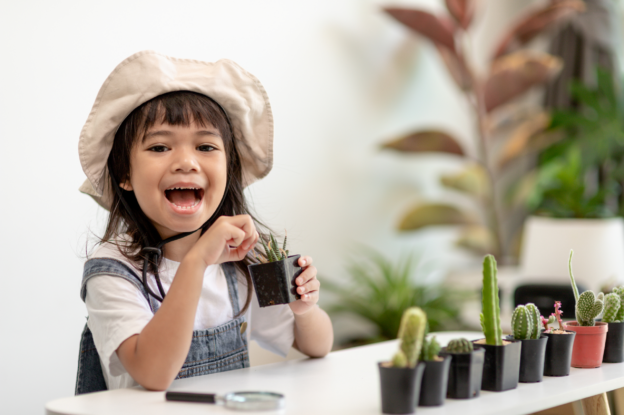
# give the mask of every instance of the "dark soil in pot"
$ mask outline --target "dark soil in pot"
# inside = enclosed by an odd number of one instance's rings
[[[247,266],[249,270],[260,307],[265,307],[280,304],[287,304],[301,298],[296,291],[295,279],[301,274],[302,269],[298,264],[299,255],[293,255],[284,260],[260,264],[254,264]]]
[[[455,399],[471,399],[479,396],[481,388],[485,349],[475,345],[472,353],[448,353],[443,349],[439,356],[451,356],[451,361],[449,371],[447,393],[447,397]]]
[[[612,322],[608,323],[608,330],[607,334],[604,353],[602,361],[608,363],[619,363],[624,362],[624,322]]]
[[[544,376],[568,376],[570,372],[573,344],[576,333],[572,331],[566,331],[560,334],[556,333],[543,333],[548,339],[546,347],[544,366]]]
[[[546,335],[541,335],[539,339],[518,340],[522,343],[521,350],[519,377],[519,382],[528,383],[537,382],[541,382],[543,378],[545,355],[548,339]],[[507,340],[513,340],[513,337],[509,336]]]
[[[422,380],[422,385],[420,391],[419,406],[439,406],[443,404],[447,394],[448,377],[451,360],[451,356],[443,356],[440,361],[424,361],[425,367]]]
[[[577,321],[564,323],[564,329],[576,332],[572,353],[571,366],[578,368],[595,368],[600,367],[602,362],[608,328],[608,323],[596,322],[594,326],[579,326]]]
[[[415,408],[418,403],[418,398],[420,394],[421,381],[425,366],[424,362],[419,362],[415,368],[398,368],[385,366],[385,362],[378,364],[380,376],[381,398],[382,412],[386,414],[411,414],[415,412]]]
[[[504,340],[504,345],[489,345],[480,343],[476,343],[485,349],[484,363],[481,389],[484,390],[500,392],[516,388],[518,384],[522,342],[513,340],[515,341]]]

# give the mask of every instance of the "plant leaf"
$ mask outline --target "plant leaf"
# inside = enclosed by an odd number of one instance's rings
[[[442,175],[440,180],[443,185],[449,188],[464,192],[473,196],[482,198],[487,197],[490,193],[489,183],[487,173],[483,167],[478,164],[471,164],[461,172],[454,174]]]
[[[465,91],[471,88],[473,83],[471,74],[462,56],[459,55],[444,47],[440,47],[437,43],[436,47],[441,57],[451,76],[460,88]]]
[[[501,151],[499,159],[499,167],[504,167],[511,161],[517,158],[519,155],[526,154],[529,149],[529,143],[532,137],[546,129],[552,120],[548,112],[543,111],[525,121],[518,126],[507,141]]]
[[[484,255],[493,252],[495,249],[495,242],[492,234],[490,230],[482,226],[476,225],[465,227],[456,242],[456,245],[470,250],[480,255]]]
[[[499,58],[493,63],[491,72],[484,86],[484,95],[485,107],[488,112],[518,96],[535,86],[544,83],[560,72],[563,64],[561,59],[548,54],[540,53],[531,53],[524,51],[520,51]]]
[[[455,28],[453,22],[448,18],[444,16],[436,16],[430,13],[421,10],[391,7],[383,9],[394,18],[412,30],[427,38],[437,44],[439,44],[455,52],[454,32]]]
[[[410,134],[389,142],[382,145],[382,148],[387,148],[403,152],[415,153],[428,152],[440,152],[454,154],[463,156],[464,152],[456,140],[449,135],[440,131],[431,130],[429,131],[421,131]]]
[[[494,57],[497,58],[505,54],[515,51],[534,38],[544,30],[556,24],[561,24],[567,21],[580,12],[585,11],[585,5],[583,1],[577,0],[564,0],[556,2],[552,2],[547,6],[534,11],[526,15],[515,24],[504,37],[496,50]]]
[[[474,14],[475,4],[475,0],[445,0],[446,7],[450,14],[460,26],[464,29],[468,29],[472,21]]]
[[[476,223],[472,217],[453,206],[444,204],[426,204],[419,205],[411,209],[402,219],[399,225],[399,230],[404,231],[416,230],[427,226],[436,225],[466,225]]]

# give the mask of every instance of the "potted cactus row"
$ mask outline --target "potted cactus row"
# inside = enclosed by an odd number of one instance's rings
[[[451,359],[449,373],[447,392],[447,397],[455,399],[471,399],[479,396],[481,388],[485,350],[478,346],[473,346],[473,343],[463,338],[451,340],[441,353],[442,356],[449,356]]]
[[[617,363],[624,362],[624,308],[623,304],[624,298],[624,287],[615,287],[612,292],[604,296],[604,313],[602,318],[602,322],[607,323],[608,327],[603,358],[602,362],[613,363]]]
[[[555,312],[547,319],[540,317],[544,326],[544,334],[548,339],[546,347],[544,366],[544,376],[567,376],[570,372],[573,345],[576,333],[573,331],[565,330],[561,317],[562,314],[560,301],[556,301],[554,306]],[[553,324],[556,320],[558,323],[558,328],[550,328],[548,324]]]
[[[425,338],[421,352],[421,359],[425,364],[418,406],[438,406],[443,404],[447,394],[447,389],[450,363],[451,361],[451,356],[439,356],[441,348],[434,335],[430,340]]]
[[[576,285],[572,270],[572,262],[573,252],[571,249],[569,260],[569,274],[575,298],[576,322],[567,322],[564,328],[576,332],[572,354],[571,366],[579,368],[593,368],[600,367],[602,362],[608,326],[606,322],[596,322],[596,317],[598,317],[603,310],[604,306],[604,294],[599,292],[597,296],[592,290],[586,291],[579,295],[578,289]]]
[[[289,255],[287,248],[287,236],[285,236],[281,248],[272,234],[270,234],[268,242],[261,237],[260,239],[264,252],[258,252],[254,249],[253,253],[257,263],[249,265],[248,267],[260,307],[264,307],[282,304],[286,304],[300,299],[300,295],[296,291],[297,286],[295,282],[296,278],[301,274],[302,270],[298,263],[300,255]]]
[[[486,255],[483,265],[482,313],[480,317],[482,328],[486,338],[475,342],[485,349],[485,354],[482,381],[482,389],[490,391],[503,391],[516,388],[519,380],[519,373],[521,346],[521,342],[516,340],[503,340],[500,319],[496,261],[492,255]]]
[[[531,303],[517,306],[512,315],[512,325],[513,335],[507,338],[521,341],[521,352],[519,374],[519,382],[541,382],[543,378],[543,373],[545,353],[548,337],[542,335],[542,327],[541,316],[538,307]]]

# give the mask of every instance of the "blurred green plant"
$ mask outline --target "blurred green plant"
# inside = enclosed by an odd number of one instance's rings
[[[534,214],[562,218],[600,218],[624,215],[624,122],[624,96],[621,89],[615,84],[613,73],[598,68],[596,78],[597,82],[595,87],[589,87],[578,81],[571,83],[571,95],[578,104],[576,108],[554,111],[549,132],[562,134],[565,138],[546,148],[540,155],[536,171],[525,178],[524,188],[531,189],[526,200],[527,206]]]
[[[376,334],[370,338],[357,340],[363,343],[372,343],[396,338],[403,312],[410,307],[418,306],[427,314],[429,331],[463,328],[459,319],[461,303],[473,297],[467,292],[452,289],[440,284],[430,285],[424,283],[421,276],[413,270],[414,260],[412,256],[405,257],[394,264],[374,249],[362,247],[357,255],[352,258],[347,267],[349,277],[341,284],[322,278],[323,289],[333,294],[334,300],[326,309],[330,315],[349,314],[368,322],[376,328]]]

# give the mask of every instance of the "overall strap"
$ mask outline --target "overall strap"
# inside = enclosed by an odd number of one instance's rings
[[[240,308],[238,292],[238,285],[237,280],[236,267],[233,262],[222,263],[222,268],[224,272],[228,287],[228,290],[233,311],[233,316],[237,316],[240,312]]]

